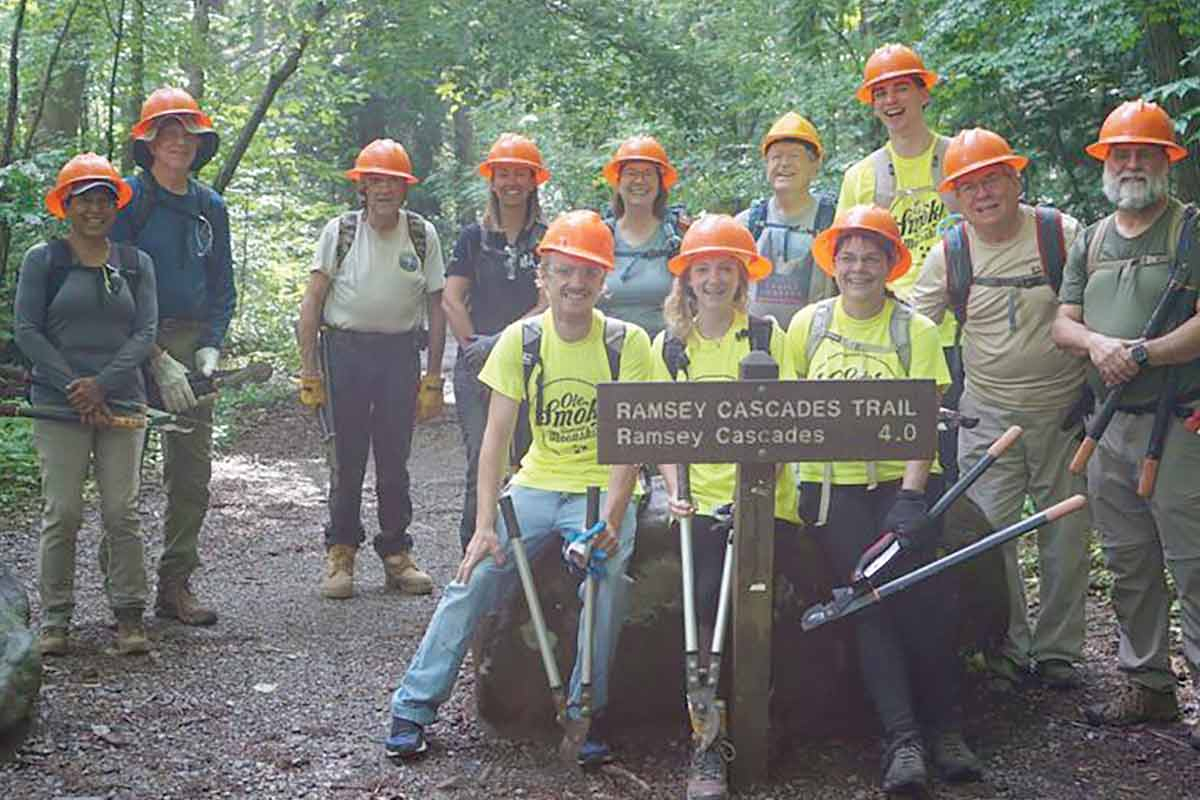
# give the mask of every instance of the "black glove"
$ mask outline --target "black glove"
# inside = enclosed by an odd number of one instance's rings
[[[469,338],[468,343],[462,350],[462,357],[466,360],[465,363],[472,372],[477,373],[482,369],[491,351],[499,337],[499,334],[486,335],[480,334],[474,334]]]
[[[884,520],[882,532],[893,532],[898,536],[904,549],[909,549],[922,547],[929,543],[929,539],[936,534],[936,528],[928,514],[928,505],[923,492],[901,489],[897,494],[893,504]]]

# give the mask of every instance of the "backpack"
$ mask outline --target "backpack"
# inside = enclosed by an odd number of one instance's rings
[[[909,374],[912,357],[910,324],[914,313],[912,307],[900,301],[895,301],[895,305],[889,324],[889,337],[892,343],[891,347],[882,346],[850,339],[830,330],[837,298],[828,298],[817,303],[814,314],[810,322],[806,352],[806,361],[811,362],[822,340],[827,338],[851,350],[862,352],[885,354],[896,353],[905,375]]]
[[[814,237],[833,223],[837,206],[836,198],[821,194],[816,196],[817,207],[813,225],[810,229],[802,226],[768,222],[769,200],[765,198],[757,200],[752,204],[747,222],[747,226],[756,244],[765,228],[782,229],[788,234],[794,231],[807,233]],[[807,293],[815,263],[810,247],[797,274],[799,285],[804,286]],[[786,238],[785,245],[784,261],[787,261]]]
[[[746,338],[750,340],[751,350],[769,353],[773,330],[771,319],[748,314],[747,326],[736,334],[737,339]],[[677,380],[678,372],[683,371],[688,378],[689,359],[686,354],[686,342],[673,334],[669,334],[664,338],[663,349],[663,357],[672,380]]]
[[[64,283],[71,269],[94,269],[77,264],[66,239],[52,239],[48,244],[48,270],[46,278],[45,303],[44,307],[47,312]],[[138,272],[139,250],[133,244],[112,242],[109,244],[116,256],[118,275],[127,282],[132,296],[136,304],[138,282],[140,277]]]
[[[534,396],[535,419],[540,422],[543,416],[543,380],[544,368],[540,352],[543,330],[541,315],[522,320],[522,363],[527,397]],[[604,340],[610,374],[613,381],[619,380],[621,354],[626,334],[626,325],[619,320],[605,317]],[[529,392],[529,382],[536,368],[538,373],[535,392]]]
[[[1063,225],[1063,214],[1053,207],[1038,206],[1034,208],[1038,249],[1042,268],[1042,274],[1013,277],[975,277],[965,222],[960,222],[952,226],[943,237],[943,252],[946,264],[946,290],[950,306],[958,323],[959,333],[965,324],[967,317],[967,306],[971,285],[976,284],[981,286],[1026,289],[1049,285],[1056,295],[1061,285],[1067,254]],[[1015,308],[1010,305],[1010,322],[1014,322]]]
[[[624,257],[637,256],[648,259],[663,258],[671,259],[679,253],[683,237],[690,226],[691,222],[683,205],[673,205],[668,207],[662,221],[662,227],[667,241],[663,247],[649,250],[631,250],[617,247],[614,251],[614,257]],[[615,236],[616,232],[617,220],[608,209],[602,217]]]
[[[338,223],[338,233],[335,254],[335,266],[332,274],[337,275],[353,243],[357,233],[360,213],[353,211],[340,215]],[[417,256],[423,267],[427,254],[427,243],[424,217],[410,210],[404,209],[409,236]]]
[[[887,147],[880,147],[869,156],[873,165],[875,186],[873,204],[884,209],[890,209],[897,191],[897,179],[895,166],[890,152]],[[935,188],[940,184],[943,178],[943,167],[945,156],[951,141],[950,137],[936,136],[931,166],[932,183]]]

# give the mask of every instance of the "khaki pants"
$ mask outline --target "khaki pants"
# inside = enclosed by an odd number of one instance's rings
[[[1164,577],[1164,565],[1174,579],[1182,614],[1183,651],[1194,681],[1200,681],[1200,435],[1188,432],[1177,418],[1170,425],[1153,495],[1146,500],[1136,494],[1141,459],[1145,452],[1153,422],[1153,414],[1134,415],[1117,412],[1089,462],[1088,481],[1092,511],[1108,565],[1113,577],[1112,599],[1120,630],[1118,664],[1134,683],[1157,691],[1174,691],[1176,679],[1169,665],[1169,611],[1171,600]]]
[[[1040,511],[1070,496],[1085,491],[1084,480],[1066,469],[1078,444],[1075,431],[1065,432],[1059,427],[1068,410],[1057,413],[1013,411],[987,405],[967,391],[961,401],[961,413],[981,419],[975,428],[959,430],[959,472],[964,472],[980,459],[991,443],[1012,425],[1020,425],[1024,433],[967,492],[997,530],[1021,520],[1027,494]],[[1085,610],[1089,568],[1088,539],[1090,520],[1087,513],[1075,513],[1036,531],[1039,559],[1039,611],[1036,626],[1031,630],[1016,540],[1002,547],[1009,593],[1009,627],[1000,652],[1023,668],[1032,660],[1081,661],[1085,629]]]
[[[185,412],[182,416],[199,421],[191,433],[163,433],[163,478],[167,501],[163,530],[164,544],[158,571],[160,585],[165,580],[186,580],[200,564],[198,549],[199,534],[207,512],[210,498],[212,404],[204,404]],[[190,371],[195,369],[195,354],[202,324],[186,321],[161,320],[157,343]]]
[[[99,546],[99,562],[109,603],[114,613],[127,612],[140,614],[145,606],[147,591],[143,544],[139,529],[137,502],[140,458],[143,440],[141,430],[98,429],[71,422],[36,420],[33,424],[34,441],[42,466],[43,521],[39,557],[39,587],[42,609],[42,627],[68,627],[74,606],[74,583],[77,535],[82,523],[84,481],[91,465],[100,494],[103,529]]]

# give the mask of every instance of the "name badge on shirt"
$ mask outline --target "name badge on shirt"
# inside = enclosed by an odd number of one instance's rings
[[[420,260],[414,255],[405,255],[400,259],[399,264],[401,269],[407,272],[416,272],[420,266]]]

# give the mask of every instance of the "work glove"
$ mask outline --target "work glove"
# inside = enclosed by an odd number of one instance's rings
[[[218,364],[220,354],[218,349],[213,347],[202,347],[197,350],[195,354],[195,362],[197,371],[205,377],[211,377]]]
[[[562,532],[563,541],[562,556],[570,574],[579,579],[585,578],[589,573],[594,577],[600,579],[605,577],[608,554],[605,550],[593,547],[590,552],[590,562],[588,558],[588,546],[594,538],[606,529],[606,522],[599,521],[588,530]]]
[[[924,547],[936,533],[936,528],[928,514],[928,505],[923,492],[913,490],[901,489],[897,494],[893,504],[884,520],[883,531],[896,534],[905,549],[910,549]]]
[[[300,375],[299,400],[305,407],[315,409],[325,404],[326,396],[323,381],[320,376]]]
[[[158,385],[166,411],[173,413],[181,413],[196,406],[196,399],[187,378],[188,370],[163,349],[158,356],[150,361],[150,366],[152,377]]]
[[[430,373],[425,375],[420,382],[417,399],[416,422],[425,422],[433,419],[441,415],[444,409],[443,386],[443,379],[438,375]]]
[[[477,374],[483,367],[491,351],[499,338],[499,334],[488,335],[484,334],[475,334],[469,337],[468,343],[462,350],[461,355],[470,371]]]

